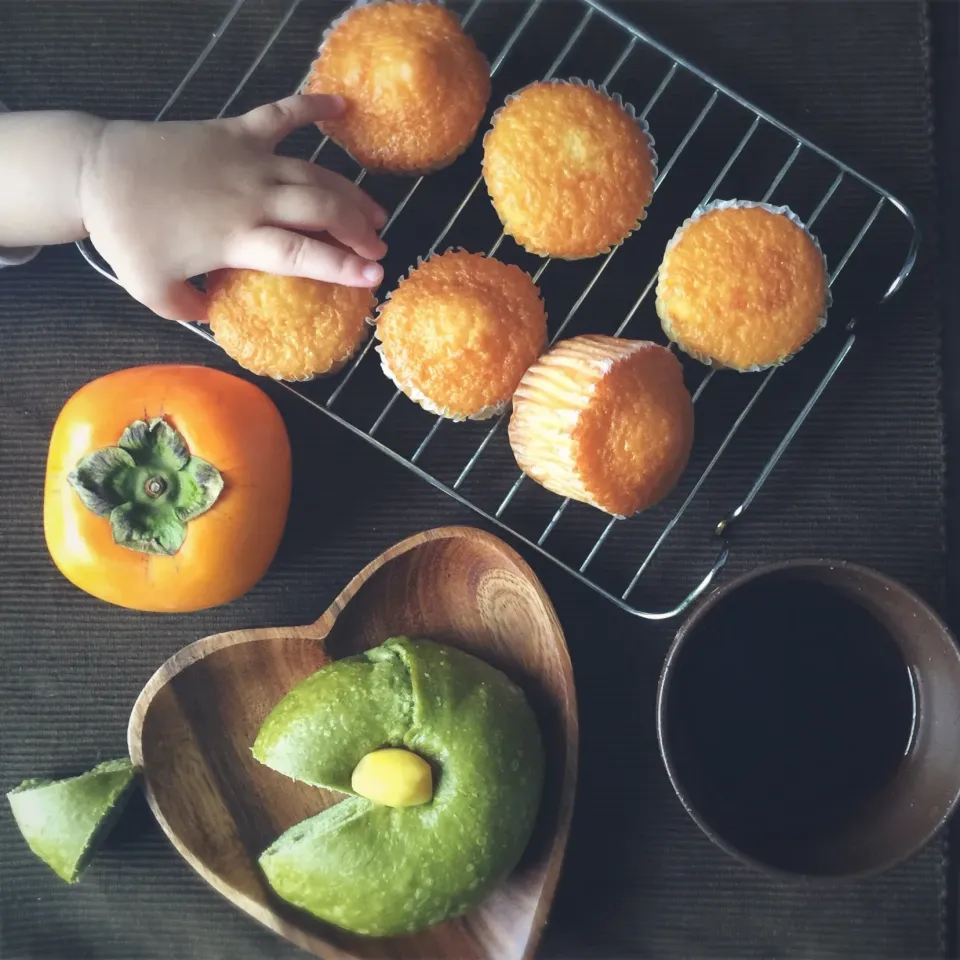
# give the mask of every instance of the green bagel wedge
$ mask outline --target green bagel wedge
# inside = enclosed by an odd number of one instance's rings
[[[260,857],[259,864],[276,895],[322,920],[368,936],[402,935],[470,910],[515,867],[529,840],[540,804],[544,767],[543,747],[536,719],[521,690],[499,671],[476,657],[432,641],[399,637],[358,656],[337,661],[305,680],[279,703],[265,721],[252,748],[256,760],[294,779],[351,794],[347,799],[284,832]],[[387,746],[405,748],[422,756],[434,768],[434,794],[426,804],[390,808],[352,794],[350,776],[363,755]]]
[[[31,779],[23,782],[6,795],[20,831],[33,853],[47,864],[61,879],[71,884],[78,881],[92,858],[99,844],[122,811],[135,783],[135,770],[128,759],[105,761],[83,775],[61,780]]]

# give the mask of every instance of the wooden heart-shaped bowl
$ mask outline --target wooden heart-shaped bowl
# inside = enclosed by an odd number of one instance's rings
[[[546,921],[560,871],[572,813],[577,764],[578,722],[572,669],[562,630],[550,601],[533,572],[516,553],[496,537],[474,528],[450,527],[417,534],[386,551],[357,575],[313,626],[231,632],[199,640],[172,656],[147,683],[133,708],[127,737],[131,758],[142,770],[147,799],[160,825],[186,860],[209,884],[257,920],[307,950],[327,958],[519,958],[532,956]],[[340,794],[297,783],[256,762],[249,750],[266,715],[291,688],[333,659],[368,649],[395,635],[421,636],[464,649],[502,670],[523,688],[541,724],[547,759],[546,781],[537,826],[518,869],[477,908],[464,916],[413,935],[382,939],[357,936],[323,923],[281,902],[270,890],[257,865],[258,855],[289,827],[343,799]]]

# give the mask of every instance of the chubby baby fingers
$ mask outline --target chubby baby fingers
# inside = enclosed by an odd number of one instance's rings
[[[276,226],[259,226],[233,239],[225,252],[224,266],[254,270],[279,275],[305,277],[327,282],[356,287],[373,287],[379,284],[383,276],[382,268],[377,263],[335,246]]]
[[[319,187],[334,190],[359,207],[376,229],[381,229],[387,221],[388,215],[384,209],[354,182],[333,171],[308,161],[287,157],[277,157],[275,170],[278,181],[283,184]]]
[[[386,244],[380,239],[371,223],[358,206],[336,191],[301,186],[281,185],[271,189],[265,200],[264,209],[265,219],[271,224],[312,232],[324,231],[365,259],[379,260],[386,252]]]
[[[247,113],[228,122],[239,125],[244,132],[272,149],[282,140],[299,128],[314,123],[332,119],[341,115],[344,109],[344,101],[338,96],[303,94],[292,96],[257,107]]]

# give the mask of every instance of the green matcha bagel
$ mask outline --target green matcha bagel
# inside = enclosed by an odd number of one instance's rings
[[[408,933],[468,911],[514,868],[527,844],[539,805],[543,779],[543,748],[535,717],[523,694],[504,674],[469,654],[425,640],[395,638],[361,655],[343,659],[317,672],[291,691],[268,716],[252,749],[257,760],[294,779],[352,794],[351,775],[364,755],[384,747],[402,747],[424,757],[434,769],[434,792],[430,802],[410,807],[387,807],[355,795],[286,831],[259,859],[269,884],[281,898],[326,921],[361,934],[379,936]]]
[[[59,877],[70,884],[79,881],[101,841],[106,835],[123,809],[135,785],[135,770],[128,759],[105,761],[82,775],[60,780],[36,779],[26,780],[8,794],[7,798],[20,831],[34,854],[50,866]]]

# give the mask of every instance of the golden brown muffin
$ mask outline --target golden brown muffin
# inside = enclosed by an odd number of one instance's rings
[[[485,419],[503,411],[525,371],[543,351],[547,338],[546,315],[539,291],[529,276],[519,268],[482,255],[460,251],[449,251],[419,264],[399,285],[379,311],[376,330],[383,370],[407,396],[429,411],[453,420]]]
[[[508,436],[518,464],[526,474],[556,494],[593,505],[615,516],[628,516],[656,504],[673,488],[686,466],[692,445],[694,418],[692,399],[684,384],[681,364],[668,349],[647,341],[633,341],[598,335],[586,335],[559,342],[525,373],[514,397]]]
[[[375,300],[371,289],[342,286],[304,278],[278,276],[251,270],[225,269],[209,275],[207,286],[209,296],[208,321],[219,345],[240,365],[253,373],[283,380],[304,380],[338,371],[366,339]]]
[[[510,97],[497,112],[484,140],[483,174],[490,197],[506,232],[531,253],[570,260],[596,256],[621,243],[642,221],[653,194],[657,159],[647,129],[622,102],[595,88],[575,81],[547,81],[533,84]]]
[[[347,103],[344,116],[319,127],[369,170],[411,174],[426,173],[449,165],[469,146],[484,115],[490,94],[489,67],[483,55],[461,28],[457,16],[437,3],[400,1],[354,6],[327,32],[307,83],[307,93],[341,95]]]
[[[787,207],[776,208],[763,204],[724,201],[709,205],[682,225],[668,244],[659,272],[656,307],[666,334],[680,349],[704,363],[743,372],[761,370],[784,362],[797,352],[824,325],[830,297],[825,259],[816,241]]]

